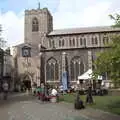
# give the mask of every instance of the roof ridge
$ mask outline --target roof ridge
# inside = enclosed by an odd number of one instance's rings
[[[96,28],[112,28],[112,26],[92,26],[88,27],[78,27],[74,28],[76,27],[72,28],[65,28],[59,29],[55,29],[52,31],[61,30],[66,30],[79,29],[83,29]]]
[[[70,34],[74,34],[89,33],[93,33],[106,32],[119,31],[120,33],[120,28],[115,28],[111,26],[96,26],[94,27],[88,27],[74,28],[69,28],[65,29],[67,28],[63,29],[58,29],[51,31],[48,35],[48,36],[51,35],[65,35],[66,33],[66,35]]]

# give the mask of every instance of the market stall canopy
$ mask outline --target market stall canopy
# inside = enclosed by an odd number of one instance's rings
[[[82,80],[91,79],[92,77],[92,73],[93,73],[92,69],[89,69],[89,70],[85,72],[85,73],[80,76],[78,76],[78,80]],[[98,76],[98,79],[101,80],[102,80],[102,76]]]

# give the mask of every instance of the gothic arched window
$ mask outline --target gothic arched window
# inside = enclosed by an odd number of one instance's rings
[[[39,23],[37,18],[35,18],[37,17],[33,18],[32,23],[32,32],[38,32],[39,30]]]
[[[75,39],[73,37],[73,46],[75,46]]]
[[[98,44],[98,40],[96,36],[95,38],[95,42],[96,46]]]
[[[81,37],[80,40],[80,45],[83,45],[83,41]]]
[[[105,44],[103,45],[108,44],[109,40],[110,39],[106,36],[104,36],[103,39],[103,44]]]
[[[51,72],[50,72],[51,70],[50,66],[52,66],[48,63],[47,62],[46,69],[46,76],[47,80],[50,80],[51,78]]]
[[[92,45],[94,45],[94,37],[92,37]]]
[[[74,57],[71,61],[71,67],[70,65],[71,69],[71,79],[72,81],[76,81],[78,78],[78,76],[84,73],[84,66],[83,61],[82,63],[80,57]]]
[[[69,45],[72,46],[72,42],[70,38],[69,41]]]
[[[84,46],[86,46],[86,38],[84,38]]]
[[[76,38],[76,42],[77,46],[79,46],[78,39],[79,38]]]
[[[58,64],[56,60],[57,59],[52,58],[48,60],[46,66],[46,80],[49,81],[57,81],[58,79]]]
[[[61,40],[59,40],[59,47],[63,46],[61,44]]]
[[[55,80],[58,80],[59,79],[58,75],[58,71],[59,67],[58,68],[58,63],[56,61],[55,66]]]
[[[64,38],[62,41],[62,46],[64,46]]]
[[[84,72],[84,65],[82,61],[81,60],[80,67],[80,74],[81,76]]]
[[[52,40],[52,48],[55,48],[55,42],[56,41]]]

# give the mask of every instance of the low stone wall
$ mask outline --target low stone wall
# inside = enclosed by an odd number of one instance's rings
[[[108,95],[117,96],[119,96],[120,94],[120,89],[110,89],[108,93]]]

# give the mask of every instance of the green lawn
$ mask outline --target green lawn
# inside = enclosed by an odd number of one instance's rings
[[[120,116],[120,96],[93,96],[93,98],[95,102],[95,104],[91,105],[88,106],[90,107],[95,108],[110,112],[117,114],[119,114]],[[68,95],[64,95],[61,99],[63,101],[71,103],[74,103],[75,95],[76,94],[66,94]],[[84,102],[86,97],[86,96],[81,96],[81,98]]]

